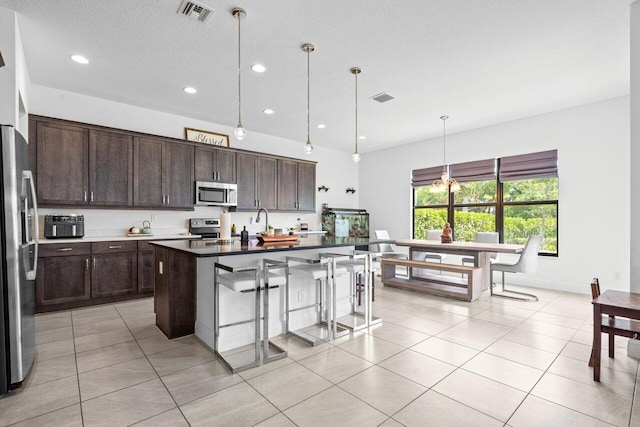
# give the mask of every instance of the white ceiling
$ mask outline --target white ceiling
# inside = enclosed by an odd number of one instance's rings
[[[249,132],[260,132],[299,141],[302,146],[306,140],[306,55],[299,46],[308,41],[317,47],[311,55],[311,139],[314,145],[352,151],[354,139],[354,76],[348,71],[353,65],[363,68],[359,78],[359,131],[368,138],[359,142],[360,152],[417,141],[442,134],[441,115],[448,114],[447,133],[452,133],[623,95],[629,93],[629,0],[233,0],[199,0],[216,12],[206,25],[177,14],[180,0],[0,0],[0,6],[16,10],[32,83],[72,91],[231,126],[237,124],[237,22],[229,12],[237,5],[246,9],[248,17],[242,21],[243,124]],[[385,90],[396,98],[382,105],[368,98]],[[90,58],[89,66],[81,66],[68,59],[75,52]],[[258,75],[248,68],[256,61],[265,65],[268,71]],[[181,89],[188,85],[199,89],[196,95],[186,95]],[[276,113],[268,117],[261,111],[271,107]],[[316,123],[326,123],[326,129],[316,129]],[[241,149],[241,141],[231,144]]]

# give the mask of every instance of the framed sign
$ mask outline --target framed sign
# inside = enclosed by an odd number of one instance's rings
[[[206,131],[188,128],[185,128],[185,140],[192,141],[212,145],[229,147],[229,136],[227,135]]]

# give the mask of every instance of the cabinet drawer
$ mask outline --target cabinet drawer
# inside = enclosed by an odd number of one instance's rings
[[[92,253],[95,254],[111,253],[120,252],[137,252],[137,241],[110,241],[108,242],[96,242],[92,243]]]
[[[89,255],[91,252],[91,243],[61,243],[59,244],[40,244],[38,249],[40,257],[69,256],[74,255]]]
[[[154,246],[153,246],[148,242],[150,241],[138,241],[137,244],[138,251],[150,251],[154,250]]]

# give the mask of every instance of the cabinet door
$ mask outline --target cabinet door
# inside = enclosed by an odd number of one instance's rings
[[[145,292],[154,291],[155,271],[155,264],[154,266],[155,258],[154,251],[152,248],[151,250],[138,251],[138,292]]]
[[[193,162],[194,154],[193,147],[175,143],[168,142],[165,147],[167,155],[167,167],[165,175],[166,189],[167,187],[165,205],[171,207],[178,208],[193,208],[195,201],[195,190],[193,176]]]
[[[137,292],[137,252],[122,252],[118,253],[97,254],[92,256],[92,269],[91,292],[92,298],[104,297],[122,295]]]
[[[36,307],[39,307],[76,301],[87,300],[91,298],[89,259],[89,255],[74,255],[70,256],[41,257],[38,261],[38,266],[36,278]]]
[[[278,160],[277,189],[277,209],[283,211],[290,210],[297,210],[297,170],[298,162],[290,160],[283,160]]]
[[[215,163],[215,171],[217,175],[217,181],[227,183],[236,183],[236,153],[234,152],[223,150],[216,150]]]
[[[316,209],[315,205],[316,189],[316,165],[307,163],[298,163],[297,186],[298,210],[303,211],[311,211],[315,212]]]
[[[90,130],[89,135],[89,188],[90,194],[89,198],[92,205],[116,206],[132,206],[133,202],[133,141],[132,137],[120,134],[101,131]]]
[[[194,162],[195,176],[195,181],[211,181],[215,180],[214,173],[214,162],[215,152],[213,149],[205,148],[195,148],[195,158]]]
[[[256,187],[256,170],[257,156],[243,153],[237,153],[237,183],[238,187],[237,208],[240,209],[252,209],[257,208]]]
[[[257,159],[257,194],[258,206],[270,210],[277,209],[277,189],[277,159],[274,158],[258,156]]]
[[[37,128],[37,168],[38,172],[37,179],[37,195],[39,203],[44,204],[71,205],[88,205],[88,130],[79,127],[45,122],[39,122]]]
[[[146,206],[159,207],[163,205],[164,198],[163,185],[163,161],[164,141],[160,139],[139,137],[136,137],[134,141],[134,206]]]

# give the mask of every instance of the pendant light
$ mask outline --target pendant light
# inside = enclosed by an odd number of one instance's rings
[[[360,155],[358,151],[358,92],[357,88],[358,76],[361,72],[361,69],[358,67],[354,67],[349,70],[355,77],[355,148],[354,152],[352,156],[352,160],[356,163],[360,161]]]
[[[448,188],[451,193],[458,192],[461,188],[455,179],[449,176],[446,164],[446,121],[450,116],[444,115],[439,118],[443,121],[443,169],[442,174],[440,179],[434,181],[431,185],[429,192],[432,193],[439,193],[446,192]]]
[[[243,128],[241,120],[241,43],[240,45],[241,26],[240,21],[246,18],[247,15],[245,10],[241,8],[233,8],[232,13],[233,17],[237,19],[238,23],[238,123],[236,128],[234,132],[235,137],[239,140],[243,140],[246,136],[246,130]]]
[[[313,151],[313,147],[310,140],[310,64],[310,53],[315,50],[314,44],[306,43],[302,45],[302,50],[307,53],[307,140],[303,150],[308,154],[311,154]]]

